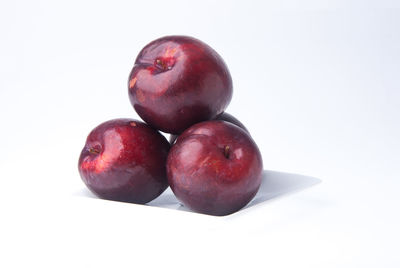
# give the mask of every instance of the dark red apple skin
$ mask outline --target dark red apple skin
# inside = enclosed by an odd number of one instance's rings
[[[222,58],[209,46],[201,41],[191,37],[183,36],[166,36],[150,43],[143,48],[137,57],[133,68],[130,74],[128,84],[130,101],[136,111],[143,120],[153,127],[167,133],[179,134],[192,125],[199,122],[211,119],[223,112],[230,102],[232,95],[232,79],[228,69]]]
[[[116,119],[105,122],[101,124],[91,131],[87,138],[86,143],[81,153],[78,164],[79,172],[83,181],[90,190],[99,197],[104,199],[142,204],[144,204],[158,197],[168,186],[166,175],[166,161],[170,146],[167,140],[160,133],[144,123],[131,119]]]
[[[224,121],[229,122],[241,128],[247,132],[248,134],[249,132],[245,126],[236,118],[230,114],[225,112],[212,119],[215,120],[220,120]],[[178,135],[171,134],[169,137],[169,141],[171,145],[174,144],[175,140],[177,139]]]
[[[217,116],[214,120],[220,120],[228,122],[233,124],[239,127],[244,130],[248,133],[250,133],[249,132],[242,122],[240,122],[237,118],[232,115],[228,113],[225,112]]]
[[[248,133],[237,126],[223,121],[206,121],[195,125],[184,131],[171,149],[167,161],[167,175],[170,186],[175,195],[184,205],[197,212],[219,216],[227,215],[238,211],[251,201],[260,187],[263,164],[259,149]]]

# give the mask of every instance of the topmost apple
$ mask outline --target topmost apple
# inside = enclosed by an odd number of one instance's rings
[[[224,111],[232,97],[232,79],[228,69],[222,58],[209,46],[201,41],[191,37],[183,36],[167,36],[151,42],[143,48],[137,57],[129,78],[129,95],[131,103],[141,118],[153,127],[167,133],[179,134],[193,124],[213,118]]]

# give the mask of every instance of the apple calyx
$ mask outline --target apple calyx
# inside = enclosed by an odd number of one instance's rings
[[[101,151],[95,148],[90,148],[89,151],[89,153],[94,154],[99,154],[100,152]]]

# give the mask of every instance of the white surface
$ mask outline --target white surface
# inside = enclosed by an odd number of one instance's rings
[[[218,267],[399,267],[400,141],[400,5],[398,1],[242,1],[184,1],[9,1],[0,2],[0,113],[1,117],[0,162],[1,177],[0,198],[0,267],[148,267],[153,266]],[[280,186],[278,182],[270,184],[277,198],[270,196],[261,203],[227,217],[213,217],[171,209],[134,205],[88,198],[77,171],[77,159],[89,131],[104,120],[121,117],[136,117],[127,97],[127,78],[137,53],[149,41],[167,34],[192,35],[208,43],[222,55],[229,67],[234,80],[234,97],[227,111],[238,117],[248,128],[261,149],[266,170],[294,173],[291,178],[302,178],[299,174],[319,179],[321,183],[292,191],[301,179]]]

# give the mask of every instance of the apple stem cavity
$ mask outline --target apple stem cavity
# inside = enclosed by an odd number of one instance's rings
[[[156,62],[156,67],[157,67],[164,71],[168,69],[166,63],[160,59],[157,59]]]
[[[174,59],[172,58],[159,58],[155,60],[155,64],[156,68],[161,69],[159,70],[166,71],[171,70],[174,63]]]
[[[227,158],[225,159],[229,159],[230,153],[230,148],[227,144],[224,148],[224,156]]]
[[[156,63],[155,61],[157,67],[162,67],[160,68],[164,69],[164,66],[161,60],[160,59],[156,59]]]

